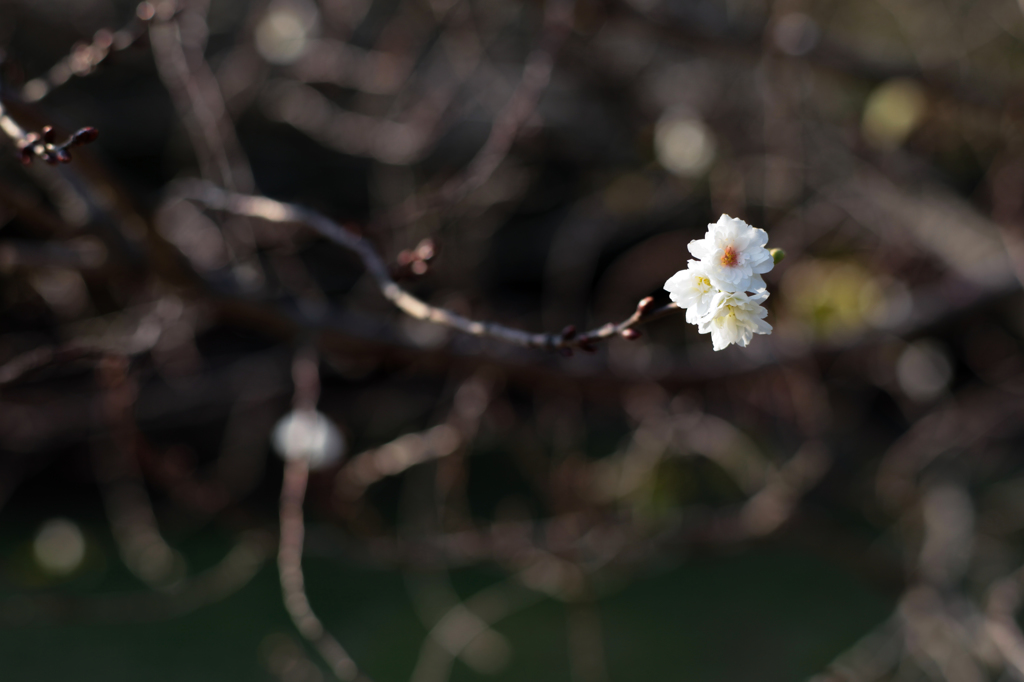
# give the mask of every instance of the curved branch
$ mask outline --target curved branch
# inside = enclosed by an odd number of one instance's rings
[[[280,502],[280,536],[278,558],[279,577],[284,597],[284,604],[289,615],[302,636],[315,646],[336,677],[344,682],[367,680],[360,673],[355,663],[343,647],[325,628],[312,609],[305,591],[305,582],[301,562],[305,531],[302,506],[308,480],[308,461],[303,458],[286,462]]]
[[[632,340],[640,336],[635,326],[677,313],[681,310],[673,303],[656,308],[651,296],[641,300],[633,314],[619,323],[609,323],[579,334],[572,325],[557,333],[533,333],[495,323],[473,320],[446,309],[430,305],[402,288],[394,281],[386,264],[367,239],[347,229],[323,215],[305,207],[281,202],[265,197],[245,195],[226,191],[206,182],[190,181],[179,185],[180,196],[208,208],[279,223],[302,223],[333,242],[355,253],[360,258],[385,298],[409,316],[456,330],[473,336],[493,338],[518,346],[571,352],[574,348],[590,352],[595,350],[593,344],[619,335]]]

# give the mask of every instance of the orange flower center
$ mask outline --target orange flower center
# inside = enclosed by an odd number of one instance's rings
[[[727,246],[721,258],[721,262],[723,266],[732,267],[736,265],[738,260],[738,255],[733,246]]]

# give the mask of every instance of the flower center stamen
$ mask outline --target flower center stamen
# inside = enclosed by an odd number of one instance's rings
[[[738,254],[733,246],[727,246],[724,250],[724,252],[721,258],[721,263],[723,266],[732,267],[736,265],[738,260]]]

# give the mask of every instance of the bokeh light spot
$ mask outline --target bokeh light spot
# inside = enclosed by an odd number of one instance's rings
[[[713,132],[699,119],[673,113],[667,113],[658,120],[655,128],[654,147],[656,156],[660,164],[669,171],[679,176],[693,178],[702,176],[710,167],[716,155],[716,144]]]
[[[264,59],[274,64],[285,65],[293,63],[301,57],[308,47],[309,20],[292,7],[282,7],[268,12],[256,27],[255,36],[257,50]]]
[[[57,518],[46,522],[38,531],[33,542],[33,555],[39,566],[49,574],[59,576],[67,575],[75,571],[81,564],[85,556],[86,545],[84,536],[77,524],[67,519]]]
[[[866,142],[881,150],[891,150],[899,147],[921,122],[927,110],[927,99],[922,87],[914,81],[907,79],[891,79],[877,87],[869,96],[864,109],[862,121],[862,129]]]

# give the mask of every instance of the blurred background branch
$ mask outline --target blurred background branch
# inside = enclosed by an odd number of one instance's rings
[[[1014,0],[539,0],[522,4],[497,0],[0,0],[0,628],[0,658],[8,675],[36,679],[519,680],[598,682],[632,679],[1003,682],[1024,676],[1019,616],[1024,519],[1022,292],[1024,6]],[[686,247],[723,213],[747,220],[789,254],[767,276],[772,335],[718,353],[685,323],[661,287],[690,257]]]

